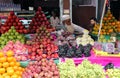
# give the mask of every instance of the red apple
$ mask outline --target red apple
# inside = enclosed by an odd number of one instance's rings
[[[21,26],[23,24],[20,22],[18,22],[18,26]]]
[[[41,18],[40,17],[40,21],[43,21],[45,19]]]
[[[24,31],[20,29],[19,32],[20,33],[22,33]]]
[[[12,18],[12,16],[8,16],[8,20],[11,20]]]
[[[47,19],[48,18],[44,17],[44,21],[47,21]]]
[[[40,7],[38,7],[38,11],[41,11],[43,9]]]
[[[23,31],[26,35],[27,33],[27,29],[24,29]]]
[[[10,14],[12,17],[14,15],[14,11],[11,11]]]
[[[12,23],[8,23],[8,26],[12,26]]]
[[[38,11],[37,10],[36,15],[39,15],[41,13]]]
[[[16,26],[18,24],[15,22],[14,21],[13,26]]]
[[[13,19],[16,19],[18,17],[15,15],[14,14]]]
[[[18,17],[15,21],[18,23],[19,21]]]
[[[36,26],[39,24],[36,22],[33,24]]]
[[[19,29],[19,26],[15,26],[16,29]]]
[[[42,14],[42,17],[45,17],[45,14]]]
[[[41,15],[39,15],[38,17],[40,20],[41,16]]]
[[[51,24],[47,21],[44,23],[47,25]]]
[[[14,19],[11,19],[10,22],[13,23],[14,21]]]
[[[24,29],[24,26],[19,26],[20,29]]]

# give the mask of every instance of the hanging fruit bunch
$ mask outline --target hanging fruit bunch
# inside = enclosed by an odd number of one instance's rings
[[[119,23],[112,14],[110,10],[108,10],[103,19],[102,26],[101,30],[100,35],[109,35],[114,32],[116,33],[119,29],[120,30],[119,28],[118,30],[118,25]],[[98,24],[99,25],[95,25],[93,29],[93,32],[92,33],[96,35],[98,34],[99,29],[100,25]]]

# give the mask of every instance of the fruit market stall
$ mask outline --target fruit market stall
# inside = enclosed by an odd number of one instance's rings
[[[94,42],[94,40],[89,35],[86,31],[78,36],[74,36],[74,35],[67,32],[62,33],[62,34],[63,35],[59,36],[55,32],[55,28],[53,28],[50,24],[41,7],[39,7],[37,12],[35,14],[31,21],[29,26],[26,28],[19,18],[14,12],[10,12],[10,14],[4,24],[2,24],[0,32],[1,32],[0,41],[0,78],[82,78],[86,76],[86,78],[91,78],[91,74],[92,74],[92,78],[106,78],[108,75],[108,78],[117,77],[119,78],[120,72],[120,70],[116,67],[120,67],[120,62],[119,64],[120,59],[119,54],[117,51],[120,49],[116,50],[116,54],[111,54],[107,52],[102,52],[103,50],[104,49],[104,51],[109,51],[113,52],[114,48],[114,43],[112,39],[107,41],[102,39],[98,42]],[[109,20],[110,19],[112,19],[110,25],[112,24],[113,25],[108,28],[112,28],[111,29],[108,35],[114,31],[116,31],[117,33],[116,27],[117,28],[119,24],[111,14],[109,10],[106,16],[110,16]],[[95,29],[98,26],[95,26],[94,30],[97,30],[92,33],[96,33],[98,30]],[[104,20],[105,24],[108,18],[109,17],[106,17]],[[103,36],[99,37],[104,39],[104,35],[106,35],[107,34],[101,34]],[[104,28],[104,33],[108,30],[106,26],[106,31]],[[105,43],[103,49],[103,45],[101,43],[101,42]],[[107,47],[111,49],[109,50],[110,49],[106,50],[105,48]],[[106,43],[104,42],[112,42],[113,43]],[[25,37],[28,35],[29,39]],[[113,71],[113,74],[109,73]],[[112,26],[115,25],[115,28]],[[114,68],[115,69],[110,69],[110,68]],[[111,37],[115,35],[113,33],[113,35]],[[107,24],[104,25],[107,26]]]

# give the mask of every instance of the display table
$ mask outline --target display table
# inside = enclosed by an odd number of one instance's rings
[[[114,67],[120,67],[120,58],[118,57],[107,57],[99,56],[95,56],[93,50],[91,51],[92,55],[90,57],[76,58],[70,58],[73,59],[76,65],[80,64],[84,59],[87,59],[93,63],[99,64],[103,66],[104,66],[109,63],[111,62],[112,63],[116,66]],[[69,58],[60,58],[60,61],[63,62],[67,59]]]

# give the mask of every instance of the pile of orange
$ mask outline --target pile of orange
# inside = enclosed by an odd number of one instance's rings
[[[0,52],[0,78],[22,78],[22,73],[24,70],[21,66],[20,68],[20,63],[16,61],[17,60],[13,57],[14,53],[12,51],[8,51],[5,56],[3,52]]]
[[[110,10],[108,10],[103,19],[101,32],[99,33],[102,35],[109,35],[114,32],[114,33],[119,32],[120,32],[120,22],[116,20],[114,16],[112,14]],[[98,34],[99,29],[100,25],[98,24],[99,25],[95,25],[93,29],[93,32],[92,33],[96,35]]]

